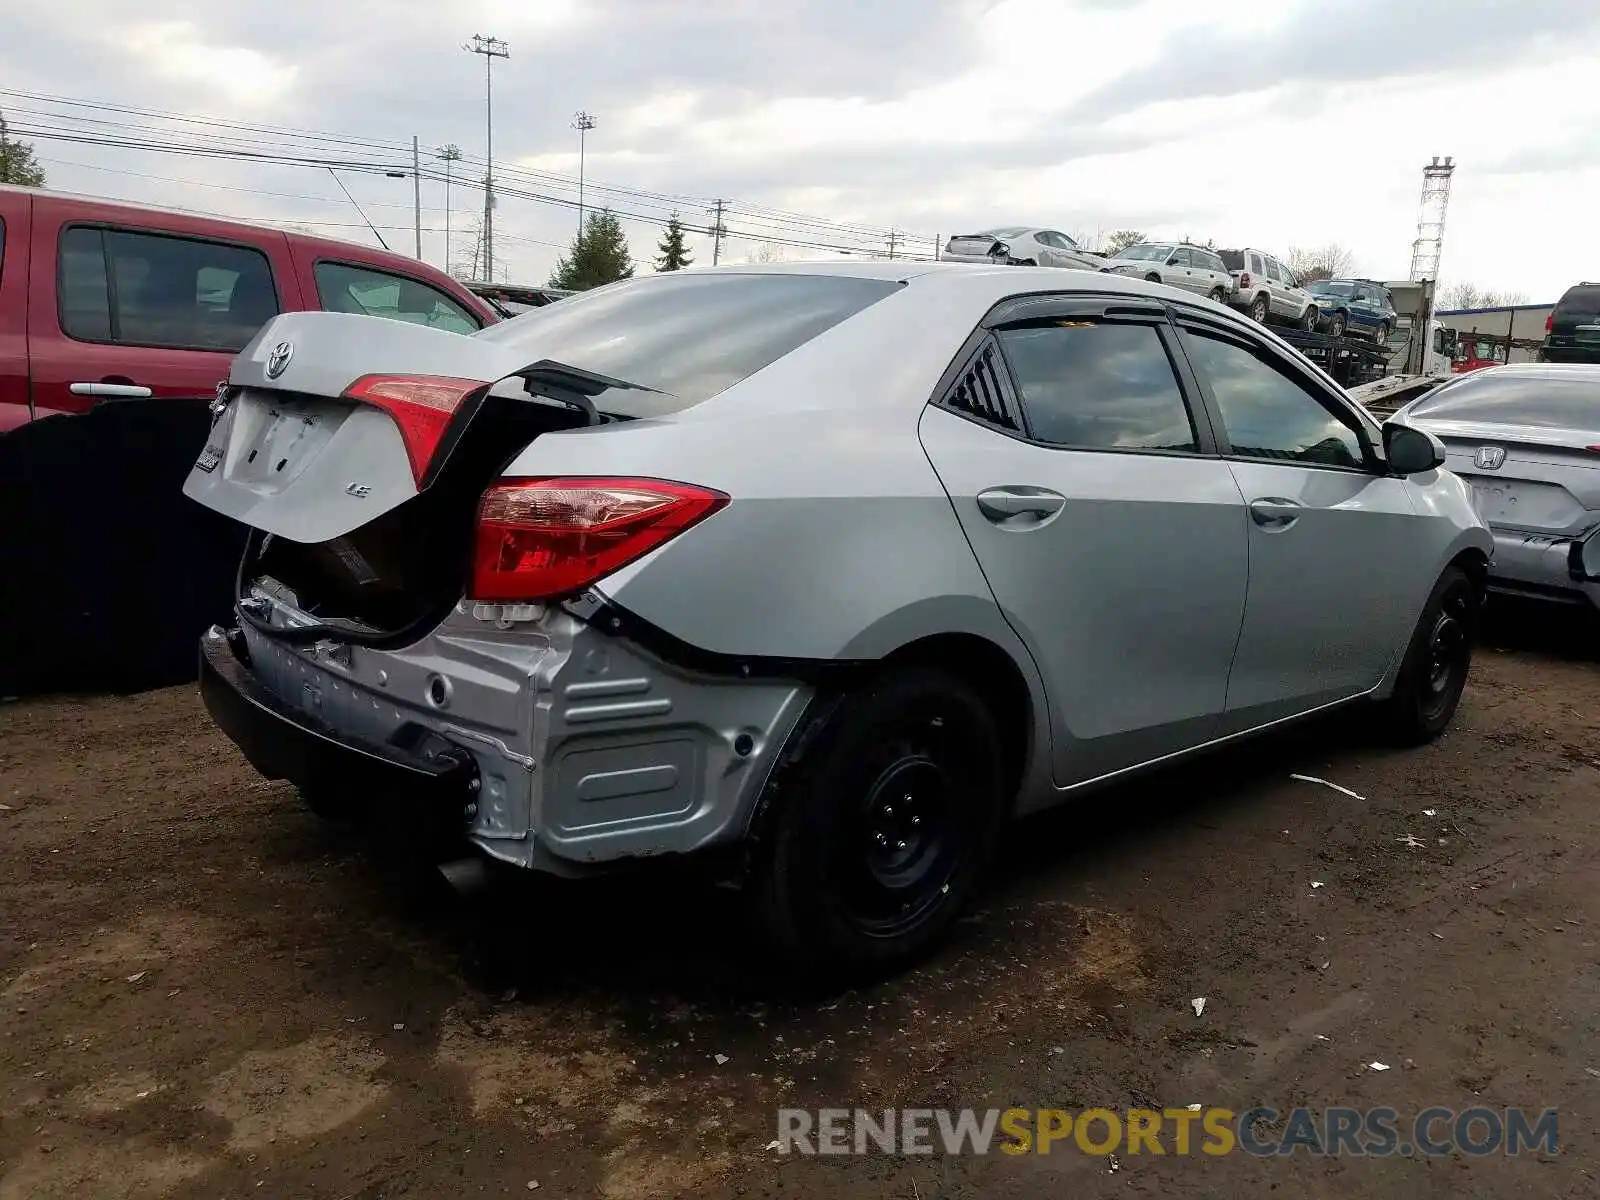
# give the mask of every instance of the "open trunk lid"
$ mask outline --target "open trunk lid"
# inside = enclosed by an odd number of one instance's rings
[[[417,496],[421,487],[400,421],[383,408],[346,396],[353,383],[374,373],[444,377],[488,384],[523,365],[516,349],[450,332],[375,317],[327,313],[289,313],[270,321],[235,359],[228,379],[226,403],[182,489],[189,498],[257,530],[309,544],[341,536]]]
[[[401,639],[437,621],[459,598],[469,572],[476,507],[484,491],[516,455],[542,433],[587,424],[587,413],[561,404],[535,401],[512,376],[525,368],[526,349],[380,318],[300,312],[277,318],[237,357],[207,444],[183,485],[186,496],[253,529],[240,574],[244,595],[263,590],[333,631],[370,640]]]

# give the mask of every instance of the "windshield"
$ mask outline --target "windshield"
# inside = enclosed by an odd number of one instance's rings
[[[1600,430],[1600,371],[1570,378],[1548,374],[1496,374],[1468,375],[1419,400],[1409,414],[1433,419],[1499,423],[1567,430]]]
[[[1308,285],[1308,290],[1323,294],[1347,297],[1353,295],[1354,285],[1348,282],[1318,281]]]
[[[524,349],[529,362],[547,359],[666,393],[615,393],[616,403],[602,402],[600,408],[631,417],[657,416],[679,411],[716,395],[898,289],[898,281],[847,276],[776,273],[720,274],[686,272],[649,276],[579,293],[478,332],[475,337]]]
[[[1580,285],[1572,288],[1557,303],[1553,315],[1556,324],[1575,324],[1593,321],[1600,316],[1600,286],[1588,286]]]
[[[1127,260],[1140,261],[1164,261],[1170,256],[1172,249],[1170,245],[1142,244],[1129,247],[1120,252],[1117,257]]]

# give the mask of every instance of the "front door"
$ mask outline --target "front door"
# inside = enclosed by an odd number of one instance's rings
[[[1427,557],[1426,518],[1416,515],[1404,480],[1384,475],[1371,446],[1371,432],[1340,400],[1289,359],[1217,326],[1184,318],[1183,342],[1211,407],[1212,418],[1246,507],[1249,544],[1249,596],[1228,690],[1226,726],[1230,733],[1356,696],[1375,688],[1403,646],[1416,613],[1405,608],[1415,589],[1399,585]]]
[[[1246,599],[1246,523],[1240,494],[1226,462],[1209,454],[1209,425],[1193,418],[1175,370],[1176,340],[1159,305],[1148,305],[1148,318],[1110,317],[1104,303],[1062,301],[1061,316],[1001,328],[984,343],[943,402],[926,410],[920,436],[1002,611],[1036,661],[1049,697],[1054,775],[1059,787],[1075,784],[1203,743],[1215,735],[1225,706],[1227,679]],[[999,404],[971,405],[961,387],[985,389]]]

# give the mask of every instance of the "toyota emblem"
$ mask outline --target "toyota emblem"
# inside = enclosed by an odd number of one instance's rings
[[[1474,459],[1475,466],[1484,470],[1496,470],[1505,462],[1506,450],[1499,446],[1482,446],[1477,449]]]
[[[291,342],[283,341],[274,346],[267,360],[266,367],[266,374],[268,378],[275,379],[281,376],[286,369],[293,355],[293,348]]]

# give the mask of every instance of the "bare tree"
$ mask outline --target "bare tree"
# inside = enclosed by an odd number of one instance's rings
[[[743,261],[750,264],[767,264],[786,261],[786,252],[783,247],[771,242],[762,242],[760,246],[750,253],[746,254]]]
[[[1330,243],[1318,248],[1289,247],[1287,262],[1290,269],[1302,283],[1347,276],[1354,267],[1354,256],[1352,252],[1338,243]]]
[[[1522,303],[1527,299],[1525,293],[1481,288],[1468,281],[1456,281],[1447,286],[1442,292],[1439,305],[1443,310],[1463,310],[1505,307]]]
[[[1130,246],[1145,241],[1144,232],[1130,229],[1114,230],[1105,237],[1101,250],[1102,254],[1111,257]]]

